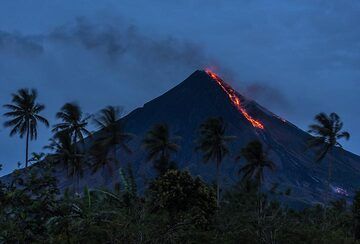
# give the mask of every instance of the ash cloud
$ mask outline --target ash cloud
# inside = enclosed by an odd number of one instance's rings
[[[244,89],[244,95],[248,96],[262,104],[268,106],[273,106],[281,108],[283,110],[288,110],[292,107],[291,106],[289,99],[281,92],[277,89],[276,88],[264,83],[254,82],[254,83],[247,85]]]
[[[241,75],[228,68],[223,67],[215,67],[214,71],[218,72],[222,78],[241,94],[258,102],[263,105],[269,109],[274,109],[278,110],[282,112],[289,112],[292,107],[292,104],[290,100],[286,95],[286,94],[276,87],[264,81],[259,81],[247,82],[240,79]]]
[[[121,25],[116,25],[109,23],[95,23],[83,17],[76,18],[75,23],[62,26],[57,28],[49,34],[48,39],[53,42],[61,43],[69,45],[79,45],[83,48],[89,51],[94,52],[106,59],[105,61],[115,64],[125,59],[134,59],[141,64],[151,66],[157,65],[172,66],[180,68],[185,67],[198,68],[204,66],[211,61],[205,54],[200,45],[187,41],[183,41],[170,37],[163,39],[154,39],[140,33],[136,26],[123,24]]]
[[[44,50],[42,45],[39,40],[38,41],[36,37],[29,36],[25,36],[19,33],[12,33],[4,31],[0,31],[0,52],[7,52],[14,53],[18,55],[37,55],[42,54]]]

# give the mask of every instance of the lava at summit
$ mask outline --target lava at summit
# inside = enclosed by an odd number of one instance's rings
[[[240,98],[237,95],[235,90],[233,89],[227,84],[216,74],[212,71],[208,69],[204,70],[211,78],[217,82],[217,83],[228,96],[230,100],[237,110],[251,123],[253,127],[261,129],[264,129],[264,125],[259,121],[251,117],[246,110],[242,107]]]

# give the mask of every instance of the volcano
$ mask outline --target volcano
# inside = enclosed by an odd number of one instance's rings
[[[236,162],[234,158],[250,141],[257,140],[261,141],[268,152],[271,159],[276,165],[276,171],[265,173],[265,188],[270,189],[272,185],[277,184],[280,190],[291,188],[291,195],[287,197],[290,202],[311,204],[322,202],[325,191],[325,184],[327,177],[327,161],[332,160],[333,164],[332,189],[331,198],[345,197],[350,199],[354,191],[360,187],[360,157],[340,148],[335,148],[320,164],[315,162],[316,155],[314,150],[307,149],[307,141],[311,136],[286,120],[282,119],[252,100],[248,99],[237,92],[218,76],[209,70],[204,71],[198,70],[178,85],[162,95],[147,103],[143,107],[136,109],[123,118],[119,123],[124,123],[127,132],[136,135],[129,145],[133,152],[130,156],[122,152],[118,152],[120,164],[117,169],[131,163],[141,189],[147,180],[154,176],[154,171],[150,163],[145,162],[146,155],[141,144],[145,134],[154,124],[165,123],[169,125],[172,134],[181,136],[179,143],[181,150],[173,157],[180,169],[188,169],[194,175],[199,175],[208,182],[213,182],[215,175],[215,164],[204,164],[200,153],[194,150],[200,124],[210,117],[222,117],[227,124],[227,134],[237,136],[230,146],[231,155],[226,158],[221,167],[223,188],[229,187],[237,183],[241,179],[237,172],[244,162]],[[105,174],[101,172],[93,174],[88,169],[80,184],[96,187],[104,183],[104,177],[108,179],[109,186],[116,181],[117,174]],[[63,189],[70,186],[72,180],[67,178],[64,169],[58,166],[55,173],[59,181],[59,186]],[[88,140],[88,145],[92,142]]]

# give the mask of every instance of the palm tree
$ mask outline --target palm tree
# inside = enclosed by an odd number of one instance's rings
[[[91,132],[86,128],[88,124],[89,116],[84,118],[81,109],[77,104],[73,103],[66,103],[56,115],[57,119],[63,120],[62,122],[55,125],[52,131],[57,133],[63,131],[68,131],[72,138],[72,143],[75,145],[79,140],[82,144],[84,141],[84,136],[92,136]]]
[[[38,122],[42,123],[47,127],[49,127],[49,123],[47,119],[38,114],[45,109],[45,105],[37,103],[37,91],[34,89],[31,90],[27,89],[21,89],[16,93],[12,95],[12,104],[7,104],[3,106],[11,111],[5,113],[4,116],[11,118],[11,119],[5,122],[4,125],[6,127],[12,127],[10,133],[10,137],[18,133],[22,139],[26,135],[26,155],[25,166],[28,167],[29,155],[29,140],[36,140],[38,132],[37,131]]]
[[[332,150],[336,147],[342,148],[342,145],[337,141],[343,138],[347,140],[350,138],[350,134],[346,131],[342,131],[343,123],[340,118],[336,113],[332,113],[328,115],[324,113],[319,113],[315,118],[316,123],[309,126],[309,132],[314,136],[308,140],[308,148],[315,148],[319,149],[317,153],[316,162],[321,162],[325,158],[327,154],[330,154]],[[330,159],[328,162],[328,172],[327,187],[325,199],[325,204],[327,204],[329,196],[330,186],[332,171],[332,162]]]
[[[261,190],[261,186],[263,182],[264,178],[264,173],[265,167],[273,171],[275,169],[275,165],[272,161],[267,158],[267,154],[263,150],[263,146],[261,142],[257,141],[251,141],[246,147],[242,149],[240,155],[236,157],[238,160],[244,157],[247,163],[239,170],[239,173],[243,173],[243,180],[247,180],[253,178],[255,178],[259,191]]]
[[[239,170],[239,173],[243,173],[243,180],[248,180],[254,178],[256,182],[258,195],[258,201],[257,205],[258,209],[258,233],[259,243],[262,243],[262,233],[261,218],[263,206],[263,202],[261,196],[261,188],[264,178],[264,170],[267,168],[272,171],[275,169],[275,165],[272,161],[268,159],[267,154],[263,150],[263,146],[261,142],[257,141],[251,141],[246,147],[242,149],[240,155],[236,157],[238,160],[244,157],[247,163]]]
[[[200,135],[197,144],[196,150],[203,152],[203,160],[206,164],[207,162],[212,161],[216,163],[216,174],[217,196],[217,202],[218,208],[220,203],[220,177],[221,172],[220,170],[220,166],[223,160],[229,153],[228,142],[236,137],[225,135],[226,127],[224,121],[220,118],[208,118],[204,123],[200,125]]]
[[[158,172],[159,175],[163,175],[168,170],[175,167],[175,163],[171,159],[171,154],[175,153],[179,150],[179,146],[177,143],[180,137],[176,136],[171,136],[171,134],[168,125],[164,124],[157,124],[152,127],[147,133],[143,141],[143,146],[147,152],[147,161],[153,162],[154,167]]]
[[[78,148],[77,141],[84,145],[84,136],[92,136],[91,132],[87,129],[88,123],[90,116],[84,117],[81,109],[78,104],[72,103],[66,103],[55,116],[63,122],[54,125],[53,130],[54,134],[60,134],[58,139],[62,138],[60,137],[70,137],[70,143],[72,143],[72,153],[74,157],[72,158],[70,166],[70,175],[77,179],[77,185],[79,189],[80,179],[83,173],[83,160],[80,160],[82,153],[78,153]],[[66,143],[69,143],[69,138],[66,138]]]
[[[83,163],[84,155],[76,150],[72,140],[71,134],[65,131],[54,134],[54,138],[50,139],[50,144],[47,146],[45,146],[45,149],[50,149],[54,153],[49,156],[49,160],[52,160],[58,163],[63,163],[67,170],[69,177],[72,177],[73,183],[74,193],[79,190],[80,179],[83,175]]]
[[[95,123],[100,131],[100,137],[96,139],[94,144],[91,149],[91,153],[94,158],[93,171],[95,172],[101,167],[104,169],[107,164],[111,173],[111,167],[109,163],[110,161],[108,157],[109,154],[112,154],[112,161],[116,164],[118,163],[116,155],[117,147],[119,147],[127,153],[131,153],[131,151],[127,144],[132,139],[132,135],[124,131],[123,123],[120,122],[121,116],[121,109],[118,107],[108,106],[100,111],[98,115],[94,120]]]

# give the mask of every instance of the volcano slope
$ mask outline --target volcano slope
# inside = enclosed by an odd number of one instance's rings
[[[189,169],[193,175],[199,175],[208,182],[213,182],[215,175],[215,163],[204,164],[200,153],[195,151],[195,142],[198,135],[198,129],[200,124],[210,117],[222,117],[227,124],[227,134],[237,137],[230,145],[231,154],[224,161],[221,167],[223,188],[236,184],[241,178],[238,173],[239,169],[244,161],[236,162],[234,158],[246,144],[253,140],[258,140],[262,142],[270,158],[276,165],[276,170],[272,172],[266,171],[265,176],[265,188],[270,189],[273,184],[277,184],[279,190],[291,189],[291,195],[287,197],[288,201],[295,203],[315,204],[323,200],[327,176],[327,162],[332,159],[333,165],[332,187],[331,198],[337,198],[344,197],[350,199],[353,192],[360,187],[360,157],[337,147],[320,164],[315,162],[316,155],[314,149],[307,149],[307,143],[310,135],[288,122],[280,118],[255,102],[244,97],[235,91],[217,76],[209,71],[203,71],[197,70],[181,83],[164,94],[130,113],[119,122],[124,124],[126,131],[135,135],[129,145],[133,152],[129,155],[119,150],[119,165],[113,165],[114,170],[112,175],[105,171],[93,174],[87,169],[81,181],[82,186],[99,187],[105,183],[109,187],[118,181],[118,168],[131,164],[141,190],[145,183],[155,175],[154,171],[150,163],[146,162],[146,153],[143,149],[142,142],[145,134],[154,124],[165,123],[169,125],[172,134],[180,136],[179,144],[182,149],[172,158],[177,162],[179,169]],[[55,170],[55,174],[59,181],[59,188],[64,189],[72,184],[71,180],[66,176],[66,172],[59,164]],[[89,139],[86,144],[92,144]],[[235,103],[241,103],[240,107]]]

